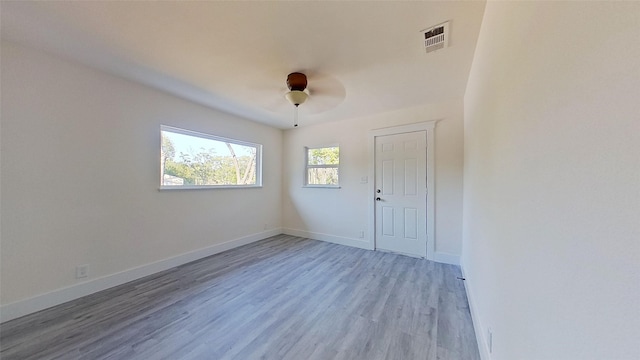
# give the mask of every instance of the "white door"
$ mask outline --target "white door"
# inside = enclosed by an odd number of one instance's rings
[[[391,135],[375,136],[375,241],[377,249],[390,251],[414,256],[425,257],[427,248],[426,215],[426,177],[427,160],[426,131],[411,132]]]

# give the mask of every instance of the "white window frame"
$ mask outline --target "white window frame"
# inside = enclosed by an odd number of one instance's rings
[[[305,162],[303,179],[304,179],[303,187],[314,188],[325,188],[340,189],[340,179],[341,168],[340,154],[339,157],[339,163],[336,165],[331,164],[325,165],[309,165],[309,157],[308,159],[309,150],[314,149],[318,149],[336,147],[340,149],[339,144],[326,144],[328,145],[314,146],[304,146],[304,162]],[[336,168],[338,173],[338,183],[334,185],[332,184],[309,184],[308,177],[308,170],[311,168]]]
[[[180,190],[203,189],[223,189],[254,188],[262,188],[262,144],[255,143],[229,138],[195,131],[164,125],[160,125],[160,134],[164,131],[171,132],[194,137],[234,144],[256,148],[256,156],[255,163],[256,169],[256,184],[240,185],[235,185],[231,184],[225,185],[183,185],[179,186],[171,185],[163,185],[163,178],[164,174],[160,173],[160,190]]]

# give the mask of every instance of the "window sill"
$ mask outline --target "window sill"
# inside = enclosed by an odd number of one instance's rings
[[[234,185],[226,186],[223,185],[219,186],[161,186],[157,189],[161,191],[170,190],[168,191],[182,190],[200,190],[221,189],[237,189],[258,188],[262,188],[262,185],[254,185],[232,186]]]

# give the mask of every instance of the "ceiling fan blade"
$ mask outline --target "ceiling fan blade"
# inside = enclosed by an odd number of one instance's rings
[[[307,105],[309,113],[314,114],[330,110],[341,104],[346,99],[346,92],[345,88],[337,78],[323,74],[315,74],[309,77],[309,84],[308,88],[309,96],[309,100],[303,105]]]

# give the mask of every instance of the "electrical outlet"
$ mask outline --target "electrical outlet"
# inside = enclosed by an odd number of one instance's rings
[[[268,224],[266,223],[264,223],[264,230],[267,230],[268,228]]]
[[[492,340],[493,334],[491,328],[488,328],[487,333],[487,345],[489,353],[492,353],[492,349],[493,339]]]
[[[359,233],[359,238],[364,238],[364,235],[365,233],[362,229]]]
[[[79,279],[88,277],[89,271],[89,265],[87,264],[83,264],[85,265],[80,265],[76,267],[76,279]]]

